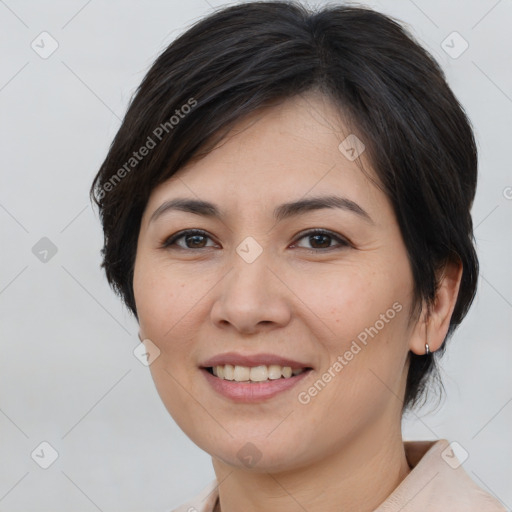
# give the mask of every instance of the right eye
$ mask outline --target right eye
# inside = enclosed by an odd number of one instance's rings
[[[211,239],[208,234],[204,231],[196,229],[192,229],[190,230],[185,230],[174,234],[164,240],[161,245],[161,248],[168,249],[172,249],[172,246],[176,246],[181,249],[186,250],[200,249],[212,246],[205,246],[205,239]],[[185,245],[176,242],[183,239]]]

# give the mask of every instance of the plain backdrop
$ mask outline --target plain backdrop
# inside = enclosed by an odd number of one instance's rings
[[[120,124],[130,98],[156,56],[189,25],[225,2],[209,0],[108,1],[104,0],[38,1],[0,0],[0,135],[1,153],[0,221],[2,237],[0,275],[1,349],[0,376],[0,511],[168,511],[190,498],[214,478],[210,457],[194,445],[180,430],[161,404],[148,371],[132,353],[138,345],[137,325],[108,286],[99,265],[103,231],[88,198],[89,187]],[[512,177],[510,161],[512,114],[512,5],[510,1],[383,0],[360,3],[399,18],[440,63],[451,86],[473,123],[479,149],[479,184],[473,214],[481,272],[478,294],[470,313],[456,333],[442,362],[446,399],[436,411],[429,407],[403,418],[404,439],[448,439],[461,445],[465,471],[481,486],[497,497],[509,511],[512,506],[512,371],[512,281],[510,268],[512,249]]]

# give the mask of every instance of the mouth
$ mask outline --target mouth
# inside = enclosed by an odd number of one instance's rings
[[[274,365],[245,366],[225,364],[199,368],[209,386],[215,393],[236,403],[259,403],[267,401],[277,395],[287,396],[285,392],[295,387],[313,372],[313,367],[297,367]]]
[[[261,402],[289,390],[311,374],[314,368],[307,363],[270,353],[244,354],[233,352],[219,354],[203,362],[199,368],[210,388],[218,394],[235,402]]]

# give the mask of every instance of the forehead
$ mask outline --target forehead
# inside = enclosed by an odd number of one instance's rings
[[[228,209],[249,209],[253,205],[261,207],[306,197],[337,193],[354,201],[365,203],[368,208],[386,200],[381,192],[368,178],[348,150],[352,142],[365,138],[350,133],[343,123],[338,109],[324,96],[315,93],[287,99],[277,105],[256,111],[236,123],[228,135],[204,157],[190,162],[152,192],[147,210],[153,210],[170,197],[179,196],[194,196],[198,199],[220,201]],[[371,176],[376,177],[368,163],[361,145],[353,147],[355,151],[360,151],[360,162]]]

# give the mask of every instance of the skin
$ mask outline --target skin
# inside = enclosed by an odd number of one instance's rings
[[[134,290],[142,339],[149,339],[161,352],[149,367],[159,394],[169,413],[190,439],[211,456],[219,487],[221,511],[295,511],[303,507],[310,512],[329,510],[373,511],[410,472],[401,436],[401,409],[405,388],[409,351],[424,355],[427,329],[430,351],[437,350],[445,338],[461,278],[461,267],[451,263],[446,268],[430,318],[423,313],[410,323],[413,280],[403,240],[389,199],[337,147],[348,134],[334,106],[319,93],[308,93],[254,113],[239,122],[226,139],[204,158],[190,163],[152,192],[141,222],[134,274]],[[213,391],[198,367],[209,357],[228,351],[250,354],[267,352],[307,362],[315,369],[297,386],[261,403],[237,404]],[[276,206],[295,199],[334,194],[353,200],[369,214],[372,222],[343,209],[321,209],[275,223],[272,212]],[[397,302],[403,307],[361,349],[307,405],[299,402],[297,394],[310,388],[352,344],[364,329],[374,325]],[[225,213],[221,220],[181,211],[168,212],[149,223],[152,213],[165,201],[179,196],[212,201]],[[249,264],[235,250],[248,235],[262,247],[262,253]],[[177,231],[196,228],[207,232],[207,238],[181,237],[172,247],[162,248],[161,244]],[[261,457],[255,465],[247,468],[236,453],[250,441]],[[303,236],[302,231],[317,228],[326,229],[350,242],[343,246],[334,238]],[[371,173],[363,153],[360,158]]]

